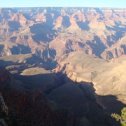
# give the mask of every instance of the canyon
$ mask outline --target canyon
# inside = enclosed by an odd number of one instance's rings
[[[7,124],[11,126],[13,125],[22,126],[26,125],[29,126],[35,125],[36,126],[103,126],[116,126],[120,125],[111,118],[111,113],[120,113],[120,111],[126,104],[126,84],[125,73],[126,55],[126,9],[108,8],[50,8],[37,8],[1,8],[0,11],[0,91],[3,98],[8,109],[8,115],[3,109],[2,112],[5,116],[4,119]]]

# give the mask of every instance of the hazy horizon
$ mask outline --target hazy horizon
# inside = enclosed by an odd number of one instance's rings
[[[121,1],[117,0],[118,1],[112,0],[99,0],[101,1],[97,0],[73,0],[75,1],[71,0],[45,0],[47,1],[40,0],[36,2],[35,0],[26,1],[24,0],[20,1],[16,0],[11,1],[9,0],[0,0],[0,8],[4,8],[19,7],[88,7],[103,8],[126,8],[126,1],[124,0],[119,0]]]

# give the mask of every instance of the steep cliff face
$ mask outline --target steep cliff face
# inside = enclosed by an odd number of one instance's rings
[[[0,108],[2,108],[0,112],[0,114],[5,113],[4,115],[1,115],[1,123],[8,124],[9,126],[13,125],[22,126],[26,125],[33,126],[33,125],[40,126],[40,125],[45,126],[55,126],[62,125],[64,126],[65,123],[71,123],[66,116],[65,118],[64,116],[64,112],[57,112],[52,109],[47,99],[41,91],[26,91],[25,88],[22,87],[22,89],[16,88],[10,85],[15,83],[14,80],[10,80],[11,76],[5,69],[1,69],[0,74]],[[71,117],[69,119],[73,120],[75,119]],[[18,85],[20,84],[16,82],[17,86]],[[7,111],[6,112],[4,108],[6,108]]]
[[[107,60],[100,59],[96,57],[89,56],[85,54],[82,52],[74,52],[67,56],[62,58],[62,60],[59,60],[59,66],[54,70],[57,71],[62,71],[67,74],[68,77],[75,81],[79,82],[83,81],[90,82],[94,82],[95,85],[95,82],[97,87],[99,83],[100,84],[102,89],[103,87],[103,92],[106,90],[104,89],[110,86],[116,86],[110,90],[109,90],[105,93],[110,92],[112,92],[112,90],[117,90],[115,91],[117,94],[122,91],[125,93],[124,88],[122,88],[120,87],[121,85],[125,86],[125,78],[124,80],[125,73],[124,68],[125,70],[125,56],[123,56],[119,58],[110,60],[111,61],[105,61]],[[112,82],[113,79],[113,84],[111,84]],[[100,90],[100,86],[98,89]],[[120,88],[118,88],[119,85]],[[121,89],[123,90],[120,90]]]
[[[63,75],[59,76],[61,74],[58,74],[58,78],[56,79],[55,84],[58,81],[59,85],[48,90],[48,89],[43,92],[39,89],[31,90],[32,89],[29,90],[23,87],[23,84],[19,83],[19,81],[13,81],[15,80],[4,68],[0,73],[1,73],[0,80],[0,94],[1,92],[0,99],[0,107],[4,106],[6,115],[2,116],[3,121],[10,126],[14,125],[21,126],[27,125],[31,126],[35,125],[36,126],[68,126],[78,126],[85,125],[90,126],[94,125],[99,126],[103,125],[107,126],[109,125],[111,126],[110,117],[107,115],[105,113],[101,106],[97,103],[96,98],[95,100],[94,90],[91,83],[76,84]],[[13,87],[14,82],[15,83],[21,87],[17,88]],[[8,78],[12,78],[11,80]],[[3,79],[1,78],[6,77]],[[21,78],[20,81],[22,81]],[[76,100],[76,105],[75,103]],[[2,110],[0,113],[1,114]]]
[[[9,72],[2,68],[0,70],[0,90],[2,90],[10,83],[11,79]]]
[[[119,40],[114,44],[110,47],[108,48],[101,54],[102,58],[107,59],[109,59],[107,60],[120,57],[124,55],[125,55],[126,51],[126,44],[125,46],[126,41],[126,37],[125,36],[123,37],[119,39],[121,40]]]
[[[125,97],[126,93],[125,86],[126,86],[125,81],[125,62],[126,57],[124,56],[123,56],[119,58],[108,61],[100,59],[99,58],[86,55],[82,52],[73,52],[68,56],[61,58],[63,59],[59,61],[59,65],[56,69],[55,72],[60,71],[64,72],[67,76],[67,77],[76,82],[91,82],[93,83],[96,94],[100,95],[101,96],[106,96],[106,97],[110,95],[115,96],[119,99],[118,100],[125,104],[126,104],[126,100]],[[110,109],[108,105],[107,106],[109,110],[117,109],[116,106]],[[100,98],[101,103],[102,104],[104,104],[104,100],[101,100],[103,98]],[[108,103],[109,104],[111,104],[113,100],[112,98]]]

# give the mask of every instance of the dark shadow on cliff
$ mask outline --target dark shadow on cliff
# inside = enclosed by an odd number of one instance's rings
[[[109,95],[105,96],[100,96],[96,94],[95,95],[95,90],[92,83],[84,82],[79,82],[81,83],[75,82],[74,82],[68,78],[65,74],[60,73],[54,74],[56,73],[50,73],[48,74],[44,74],[28,76],[15,75],[15,78],[23,82],[23,87],[26,89],[31,90],[35,89],[36,90],[41,90],[45,95],[49,101],[51,101],[56,104],[56,108],[59,110],[66,110],[71,113],[79,120],[83,118],[87,119],[89,124],[86,126],[102,126],[100,125],[106,126],[110,126],[115,125],[113,126],[119,125],[110,117],[111,113],[119,113],[121,110],[125,105],[119,101],[117,100],[116,96]],[[72,126],[76,126],[76,123],[75,125]],[[97,96],[97,100],[96,98]]]
[[[5,67],[13,64],[14,63],[10,61],[6,61],[0,60],[0,67],[4,67],[3,68]]]
[[[103,107],[106,112],[111,114],[112,113],[116,113],[120,114],[122,108],[125,107],[126,107],[125,103],[124,105],[121,101],[119,101],[117,97],[113,95],[108,95],[106,96],[97,96],[99,100],[99,102],[101,102],[103,106]]]
[[[46,23],[37,23],[39,24],[34,24],[34,25],[30,27],[30,31],[35,35],[32,36],[33,40],[39,43],[41,41],[42,42],[46,42],[44,43],[51,41],[54,37],[55,35],[56,37],[56,32],[53,28],[53,25]]]
[[[93,50],[93,52],[96,56],[100,57],[101,53],[106,49],[105,45],[104,45],[99,37],[95,36],[94,35],[94,40],[92,41],[88,41],[87,45],[88,44]]]
[[[87,22],[77,22],[78,26],[83,30],[87,30],[88,31],[90,29],[88,25],[89,22],[85,21]]]
[[[38,55],[40,54],[30,54],[30,53],[28,54],[32,56],[30,56],[25,58],[25,56],[24,54],[24,58],[22,58],[23,54],[22,54],[20,59],[19,54],[17,59],[17,54],[14,58],[14,54],[11,59],[11,56],[6,57],[8,56],[6,56],[1,58],[0,61],[0,67],[6,68],[7,66],[9,69],[10,70],[17,70],[19,74],[22,70],[32,67],[31,66],[33,67],[40,66],[48,70],[54,69],[57,65],[57,61],[55,59],[54,61],[56,54],[56,52],[52,49],[50,49],[49,52],[49,56],[48,58],[48,53],[47,51],[43,51],[43,55],[44,55],[42,58]],[[21,63],[20,61],[21,59]]]
[[[95,90],[92,83],[84,82],[74,82],[70,79],[64,74],[60,73],[53,73],[41,74],[29,76],[15,75],[11,75],[7,72],[1,69],[0,70],[0,91],[3,95],[8,107],[11,112],[10,118],[12,118],[14,112],[18,114],[23,114],[23,116],[19,117],[16,116],[16,118],[21,118],[23,122],[24,121],[28,121],[29,122],[33,117],[36,121],[39,118],[44,125],[42,126],[60,126],[69,126],[118,126],[118,124],[110,117],[111,113],[115,113],[120,112],[120,111],[125,105],[122,103],[118,101],[116,97],[111,95],[105,96],[100,96],[95,93]],[[45,119],[44,115],[49,115],[49,117]],[[48,121],[52,121],[53,125],[50,122],[48,125]],[[34,126],[40,126],[38,125],[40,124],[36,125]],[[38,123],[37,121],[34,122]],[[9,76],[6,75],[9,74]],[[14,81],[17,80],[19,81]],[[15,85],[16,87],[13,86]],[[21,89],[18,88],[20,87]],[[55,121],[52,120],[54,119]]]

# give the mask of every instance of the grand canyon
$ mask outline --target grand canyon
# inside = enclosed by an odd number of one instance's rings
[[[0,126],[77,126],[119,126],[119,123],[114,120],[111,116],[112,113],[120,113],[121,109],[126,106],[126,48],[126,9],[112,8],[87,8],[73,7],[69,8],[53,7],[35,7],[33,8],[1,8],[0,11],[0,109]]]

